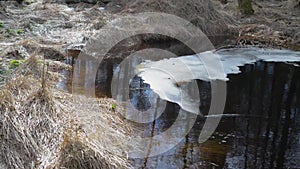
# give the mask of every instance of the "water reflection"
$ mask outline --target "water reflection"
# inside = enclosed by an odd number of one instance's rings
[[[150,95],[152,92],[151,88],[150,90],[150,85],[146,83],[144,83],[144,80],[137,76],[134,76],[133,80],[132,78],[129,85],[129,87],[131,92],[129,92],[129,97],[131,105],[140,111],[144,111],[148,110],[151,106],[150,99]]]
[[[261,116],[261,118],[236,118],[233,122],[235,128],[231,129],[239,138],[233,138],[232,149],[226,157],[226,166],[229,168],[235,167],[236,168],[289,168],[298,168],[299,164],[295,162],[300,159],[299,152],[299,144],[293,144],[293,140],[299,140],[299,120],[300,78],[299,69],[282,63],[266,63],[260,62],[252,66],[249,65],[243,68],[243,73],[236,76],[232,76],[228,86],[228,101],[225,110],[227,112],[235,112],[255,117]]]
[[[194,126],[187,136],[174,148],[158,156],[141,159],[131,159],[132,165],[136,168],[247,168],[300,168],[300,101],[300,68],[283,63],[274,63],[258,62],[252,65],[247,65],[241,68],[242,73],[234,75],[229,75],[227,100],[225,109],[225,113],[232,114],[240,114],[240,116],[222,118],[222,120],[213,136],[203,144],[198,144],[197,140],[203,126],[205,119],[199,116]],[[168,102],[166,108],[160,117],[153,122],[146,123],[142,125],[144,129],[140,134],[145,137],[157,135],[167,130],[174,122],[178,115],[179,106]],[[99,96],[110,96],[110,83],[113,73],[117,65],[115,61],[107,61],[101,66],[97,75],[96,91]],[[210,105],[210,85],[208,82],[198,81],[201,103],[200,108],[202,113],[207,113]],[[129,94],[133,105],[142,108],[141,106],[144,102],[147,110],[147,99],[141,102],[146,95],[139,95],[137,90]],[[136,77],[131,84],[131,88],[148,88],[147,84],[141,83],[140,79]],[[187,126],[190,118],[187,113],[185,120],[180,121],[181,127],[177,129],[179,133]]]
[[[158,157],[147,159],[147,168],[249,168],[299,168],[300,150],[299,110],[300,106],[299,102],[300,96],[300,69],[283,63],[269,63],[259,62],[254,65],[248,65],[242,68],[242,73],[238,75],[231,75],[228,84],[228,93],[227,102],[225,110],[226,113],[240,113],[240,117],[223,118],[221,123],[211,139],[203,144],[197,144],[197,138],[201,129],[204,119],[199,118],[196,124],[188,136],[176,147],[171,151],[164,154]],[[200,86],[201,106],[202,112],[207,112],[209,105],[209,85],[205,82],[199,82]],[[162,122],[156,128],[167,126]],[[162,116],[158,121],[165,119],[170,119]],[[141,163],[137,160],[135,164]],[[142,166],[137,165],[137,169]]]

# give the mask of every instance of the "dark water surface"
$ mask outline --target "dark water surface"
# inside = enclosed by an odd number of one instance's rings
[[[247,65],[242,68],[242,73],[237,75],[229,75],[230,80],[227,84],[227,100],[224,113],[231,114],[241,114],[237,117],[224,117],[218,127],[213,136],[203,144],[199,144],[197,140],[205,120],[205,118],[199,117],[193,128],[183,141],[173,149],[157,157],[153,157],[146,159],[140,159],[133,162],[137,168],[300,168],[300,69],[283,63],[269,63],[259,62],[253,65]],[[170,126],[176,117],[176,105],[170,104],[169,108],[155,123],[154,127],[149,127],[149,130],[154,129],[156,134],[158,134]],[[210,105],[210,83],[199,81],[199,85],[201,101],[201,109],[202,113],[207,114]]]
[[[221,122],[211,138],[203,144],[198,144],[198,138],[206,118],[199,116],[194,126],[187,136],[174,148],[158,156],[140,159],[131,159],[132,165],[136,168],[164,168],[168,169],[187,168],[300,168],[300,68],[284,63],[274,63],[258,62],[254,64],[241,67],[242,73],[234,75],[229,75],[230,81],[227,82],[227,99],[224,114],[239,114],[239,116],[222,118]],[[167,106],[162,115],[154,121],[143,125],[144,130],[138,135],[147,136],[157,135],[169,128],[173,123],[177,117],[179,109],[178,105],[171,103],[167,103]],[[149,85],[143,83],[141,79],[135,77],[132,81],[129,95],[131,103],[140,110],[145,110],[149,107],[148,96],[152,92]],[[113,60],[102,63],[99,69],[96,84],[97,88],[96,93],[98,97],[110,96],[110,85],[113,72],[118,65]],[[201,103],[200,109],[204,116],[208,112],[210,105],[210,82],[197,81],[199,88]],[[186,121],[182,121],[182,126],[186,126]],[[178,128],[179,133],[182,128]],[[188,113],[186,119],[189,119]]]

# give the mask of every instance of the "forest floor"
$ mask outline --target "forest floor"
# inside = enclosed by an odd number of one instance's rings
[[[296,50],[300,50],[300,9],[298,0],[278,1],[253,1],[254,15],[248,16],[244,16],[239,12],[237,1],[230,0],[225,4],[215,0],[211,2],[204,0],[189,0],[185,2],[175,1],[172,6],[168,0],[152,1],[139,1],[138,4],[135,0],[125,1],[112,1],[106,5],[102,3],[95,4],[81,3],[69,3],[69,4],[58,2],[47,3],[37,0],[27,5],[24,3],[21,5],[14,1],[0,1],[0,60],[1,62],[0,69],[5,69],[3,63],[7,63],[12,60],[18,60],[27,58],[37,49],[48,59],[59,61],[65,60],[68,55],[78,54],[88,40],[100,32],[102,27],[116,18],[125,14],[150,11],[164,12],[177,15],[193,23],[197,26],[209,37],[216,48],[227,46],[253,45],[265,47],[286,48]],[[129,46],[133,44],[141,46],[143,41],[137,40],[125,45]],[[188,54],[182,51],[181,55]],[[131,52],[140,49],[138,47]],[[193,3],[194,7],[189,6]]]

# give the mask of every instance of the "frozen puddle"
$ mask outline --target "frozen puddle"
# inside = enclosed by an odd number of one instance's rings
[[[195,94],[189,90],[189,83],[186,83],[198,79],[198,80],[209,81],[217,80],[226,81],[230,79],[226,78],[228,74],[236,74],[240,73],[240,66],[244,66],[246,64],[252,64],[258,61],[273,62],[285,62],[290,64],[294,62],[300,62],[300,52],[288,50],[253,48],[232,48],[230,49],[224,49],[214,52],[210,51],[201,53],[194,55],[184,56],[156,61],[146,61],[137,66],[135,72],[139,76],[145,81],[143,82],[150,84],[150,88],[161,97],[160,98],[180,105],[183,110],[194,113],[199,114],[198,110],[199,106],[199,98],[191,96]],[[299,64],[291,64],[297,66]],[[185,99],[190,98],[192,99]]]

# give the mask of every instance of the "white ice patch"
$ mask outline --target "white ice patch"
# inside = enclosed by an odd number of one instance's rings
[[[239,65],[240,66],[247,64],[251,64],[261,60],[268,62],[295,62],[300,61],[300,52],[286,50],[268,49],[254,48],[234,48],[230,49],[224,49],[214,52],[210,51],[201,53],[194,55],[184,56],[175,58],[165,59],[158,61],[146,61],[137,66],[135,71],[146,83],[150,84],[151,89],[160,96],[160,98],[180,105],[185,110],[191,112],[198,113],[199,105],[199,99],[188,99],[191,95],[181,89],[183,85],[196,79],[206,81],[217,80],[221,80],[225,81],[228,80],[227,75],[240,73]]]
[[[275,62],[296,62],[300,61],[300,52],[293,51],[289,50],[269,49],[257,48],[233,48],[231,49],[226,49],[220,50],[216,52],[215,53],[219,55],[220,58],[224,68],[225,73],[228,74],[233,74],[240,73],[239,68],[238,66],[242,66],[246,64],[249,64],[254,63],[258,61]]]

